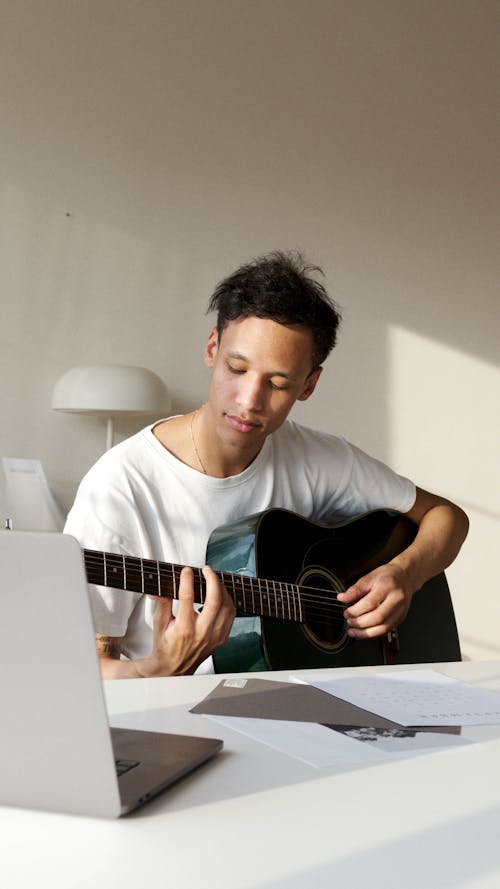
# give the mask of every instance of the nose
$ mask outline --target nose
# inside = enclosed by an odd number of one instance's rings
[[[256,376],[252,376],[248,373],[240,378],[240,384],[238,389],[237,400],[239,407],[248,412],[253,412],[261,410],[263,405],[263,395],[264,389],[262,381]]]

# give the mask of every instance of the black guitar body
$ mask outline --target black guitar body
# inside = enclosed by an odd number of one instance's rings
[[[255,576],[327,591],[332,598],[374,568],[387,562],[410,544],[416,533],[416,525],[400,514],[385,510],[377,510],[335,525],[317,524],[284,509],[272,509],[216,530],[210,538],[206,559],[218,570],[235,570],[235,551],[243,552],[248,574],[253,559]],[[264,655],[268,668],[278,670],[376,665],[385,662],[382,640],[352,640],[346,633],[341,608],[329,610],[326,616],[316,610],[308,613],[306,604],[304,623],[266,617],[261,618]],[[452,603],[445,575],[441,573],[427,583],[414,595],[408,616],[398,629],[399,649],[395,658],[395,663],[461,661],[460,647]]]

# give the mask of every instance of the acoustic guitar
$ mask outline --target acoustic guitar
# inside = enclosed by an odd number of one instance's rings
[[[272,508],[215,529],[209,538],[206,561],[217,571],[236,607],[235,633],[215,655],[216,672],[225,672],[354,666],[380,664],[385,662],[408,663],[462,660],[451,597],[444,572],[432,578],[414,596],[406,619],[390,639],[354,640],[347,636],[343,613],[346,606],[337,601],[336,595],[373,569],[388,562],[410,544],[416,533],[416,525],[402,514],[387,510],[376,510],[330,525],[310,521],[288,510]],[[159,597],[178,598],[181,565],[85,549],[83,553],[87,579],[91,583]],[[260,616],[261,632],[237,633],[238,618],[247,615]],[[195,601],[203,606],[205,595],[205,581],[200,568],[194,568]]]

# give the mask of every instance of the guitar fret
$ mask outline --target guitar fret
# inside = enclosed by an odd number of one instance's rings
[[[291,620],[292,618],[291,612],[290,597],[289,585],[285,582],[285,589],[287,602],[288,612],[288,619]]]
[[[280,587],[282,606],[282,617],[285,618],[285,611],[288,606],[288,618],[290,613],[288,597],[286,595],[286,600],[285,602],[286,588],[286,583],[285,586],[280,580]]]
[[[245,602],[244,595],[244,578],[240,575],[228,575],[225,573],[222,574],[222,579],[226,586],[232,586],[233,600],[237,612],[239,611],[243,611],[245,607],[244,602]],[[230,584],[226,581],[226,577],[232,580]],[[242,598],[240,598],[240,593],[242,594]]]
[[[288,620],[292,620],[292,604],[290,600],[290,586],[288,583],[284,583],[287,605],[287,618]]]
[[[277,616],[277,612],[279,603],[278,601],[278,597],[276,593],[276,585],[275,581],[266,581],[266,588],[270,593],[270,586],[272,583],[272,594],[273,592],[272,600],[268,595],[268,614],[271,616]],[[272,613],[274,606],[274,614]],[[273,599],[273,604],[271,603]]]
[[[278,617],[279,613],[280,599],[279,592],[277,592],[277,586],[276,581],[272,581],[273,590],[274,598],[274,616]]]
[[[255,590],[258,595],[257,604],[253,606],[256,614],[263,615],[264,613],[263,608],[263,604],[261,586],[261,582],[259,578],[252,578],[251,580],[252,590]]]
[[[125,589],[138,593],[143,592],[142,571],[141,560],[135,557],[123,556],[122,558],[124,569],[124,577]]]
[[[286,608],[285,599],[283,593],[283,585],[281,581],[279,581],[280,596],[281,608],[281,617],[285,619],[285,606]]]
[[[157,595],[156,563],[152,560],[146,559],[141,559],[141,581],[142,593],[150,595]]]
[[[199,596],[199,601],[202,606],[205,602],[204,579],[203,574],[201,568],[198,568],[197,571],[198,578]]]
[[[303,620],[302,611],[302,605],[300,592],[300,588],[296,587],[296,593],[294,593],[294,604],[296,600],[298,605],[299,610],[298,612],[298,616],[296,615],[295,619],[301,621]]]
[[[106,572],[106,585],[108,585],[125,589],[123,578],[123,567],[122,558],[119,554],[105,554]]]
[[[281,583],[273,580],[273,585],[275,604],[275,617],[283,616],[283,601],[281,589]],[[280,606],[282,614],[279,614],[279,610]],[[278,587],[278,592],[276,591]]]

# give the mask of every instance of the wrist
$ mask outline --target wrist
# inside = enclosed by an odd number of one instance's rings
[[[417,569],[417,565],[404,554],[399,554],[389,563],[392,568],[395,569],[400,577],[400,586],[408,595],[412,596],[424,583],[424,579],[420,579],[420,573]]]
[[[157,656],[151,655],[149,657],[135,660],[131,662],[134,666],[134,670],[137,678],[153,678],[171,675],[171,671],[166,668],[165,664],[162,664]]]

